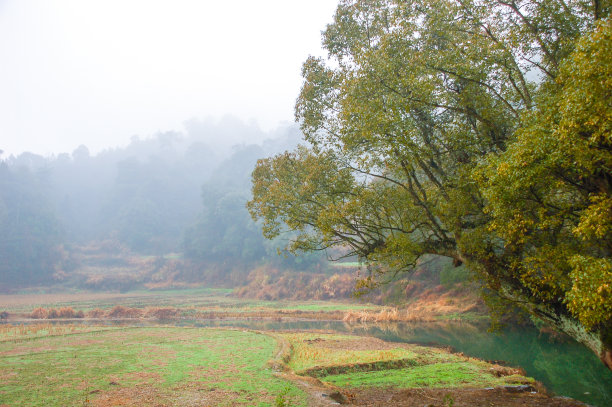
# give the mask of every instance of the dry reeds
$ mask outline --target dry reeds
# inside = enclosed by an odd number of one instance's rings
[[[13,340],[30,337],[64,335],[75,332],[76,330],[80,328],[73,324],[65,325],[67,324],[57,325],[46,323],[38,323],[34,324],[27,324],[11,325],[13,324],[0,325],[0,341],[9,340]]]
[[[70,307],[62,307],[58,309],[38,307],[31,312],[29,317],[33,319],[60,319],[83,318],[87,315],[87,318],[99,319],[108,318],[138,318],[145,317],[149,318],[166,319],[177,317],[180,313],[180,309],[169,307],[164,308],[156,307],[149,307],[146,310],[118,305],[109,310],[97,308],[90,310],[85,314],[82,310],[76,311]]]
[[[71,307],[62,307],[58,309],[52,308],[45,309],[47,308],[38,307],[30,313],[30,318],[35,319],[62,319],[83,318],[84,314],[82,310],[76,311]]]
[[[87,317],[90,318],[97,318],[95,319],[104,318],[105,316],[105,311],[99,308],[95,308],[87,312]]]
[[[106,316],[110,318],[141,318],[143,311],[140,309],[122,306],[123,305],[117,305],[108,312]]]
[[[368,322],[374,323],[391,322],[403,322],[426,321],[433,320],[431,316],[424,313],[412,312],[406,311],[402,312],[395,308],[385,309],[378,312],[358,311],[349,311],[344,314],[343,321],[348,323],[361,322],[363,323]]]
[[[146,309],[145,316],[151,318],[164,319],[168,319],[176,317],[180,314],[180,310],[176,308],[169,307],[165,308],[151,307]]]

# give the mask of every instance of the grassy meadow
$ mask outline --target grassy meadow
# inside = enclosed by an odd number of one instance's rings
[[[286,403],[293,406],[306,406],[306,395],[292,383],[276,377],[268,362],[274,358],[277,346],[276,340],[268,335],[245,331],[220,329],[159,327],[98,328],[92,327],[66,327],[64,332],[47,331],[46,335],[35,329],[30,332],[13,332],[5,327],[0,335],[0,376],[2,383],[0,394],[1,406],[146,406],[150,405],[167,406],[208,405],[231,406],[268,406]],[[16,326],[12,329],[18,331],[23,328]]]
[[[534,383],[533,379],[524,377],[518,370],[492,364],[443,350],[413,345],[392,343],[369,337],[310,332],[259,332],[230,329],[159,326],[153,327],[116,327],[35,324],[31,325],[3,325],[0,331],[0,402],[1,406],[188,406],[196,405],[234,406],[298,406],[317,405],[308,389],[282,375],[284,369],[303,377],[317,378],[331,391],[339,389],[349,395],[352,390],[375,387],[398,388],[477,388]]]
[[[0,296],[0,311],[8,312],[8,318],[0,326],[0,407],[39,406],[314,406],[331,404],[330,394],[342,394],[346,402],[362,397],[366,406],[379,391],[410,389],[433,391],[428,397],[444,397],[447,393],[524,384],[537,385],[520,370],[489,363],[444,349],[383,341],[377,338],[322,331],[295,330],[279,331],[256,331],[244,329],[194,327],[199,318],[250,318],[337,319],[350,316],[345,322],[393,321],[399,311],[374,305],[331,301],[294,301],[278,302],[242,299],[230,296],[227,290],[192,289],[117,293],[18,294]],[[49,315],[76,315],[82,312],[83,318],[70,318],[57,325]],[[178,327],[171,321],[159,321],[165,315],[184,320]],[[118,325],[111,321],[116,318],[125,320]],[[33,319],[33,314],[47,318]],[[395,405],[406,405],[404,400]]]
[[[5,311],[17,318],[29,318],[32,312],[38,308],[52,309],[71,308],[75,311],[83,311],[85,316],[96,316],[90,311],[101,310],[106,313],[114,307],[119,306],[141,310],[140,316],[146,316],[148,308],[162,308],[175,310],[175,316],[188,318],[225,317],[255,317],[288,316],[316,319],[342,319],[346,312],[379,312],[387,308],[382,306],[342,301],[269,301],[237,298],[230,295],[232,290],[222,289],[196,288],[194,289],[166,290],[143,290],[120,293],[86,292],[58,293],[28,293],[0,295],[0,311]]]

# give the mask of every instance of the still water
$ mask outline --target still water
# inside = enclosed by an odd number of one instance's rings
[[[567,338],[561,338],[532,329],[524,328],[510,328],[498,333],[488,333],[486,324],[477,324],[462,322],[361,324],[348,324],[338,321],[280,321],[258,320],[164,320],[164,325],[208,327],[234,327],[261,330],[321,330],[362,335],[370,335],[389,341],[447,347],[464,354],[516,367],[522,367],[528,375],[543,383],[548,389],[557,395],[570,397],[598,407],[612,406],[612,372],[605,368],[595,355],[583,346]],[[108,321],[114,325],[135,325],[134,321]],[[156,325],[161,322],[142,321],[136,325]]]

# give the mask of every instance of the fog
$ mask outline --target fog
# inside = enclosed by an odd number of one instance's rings
[[[296,125],[286,125],[269,132],[226,115],[222,120],[189,120],[184,132],[161,132],[147,138],[133,137],[127,146],[109,149],[94,154],[84,144],[69,153],[45,156],[28,152],[0,158],[0,291],[26,286],[51,285],[105,289],[141,287],[143,283],[152,283],[162,278],[169,282],[186,281],[204,282],[213,273],[216,280],[230,276],[233,269],[240,268],[242,275],[262,264],[278,264],[288,268],[319,262],[320,254],[303,259],[278,257],[277,250],[283,244],[265,240],[258,225],[251,219],[245,206],[250,196],[250,176],[257,160],[294,148],[302,136]]]
[[[126,1],[38,0],[26,1],[0,1],[0,71],[0,148],[6,156],[27,151],[43,155],[70,152],[83,144],[94,154],[111,147],[127,146],[134,135],[144,138],[166,131],[189,132],[203,123],[218,121],[229,115],[260,128],[260,135],[293,119],[293,106],[301,84],[300,66],[309,54],[321,55],[320,33],[331,20],[336,4],[336,0],[286,1],[280,0],[216,2],[202,1]]]
[[[318,262],[322,256],[278,258],[279,242],[266,241],[244,207],[250,196],[250,175],[258,159],[294,148],[302,136],[293,121],[293,109],[301,84],[301,65],[309,55],[321,55],[321,32],[332,18],[336,0],[290,1],[279,0],[218,2],[196,1],[129,1],[36,0],[0,2],[0,163],[0,291],[43,284],[100,289],[127,289],[164,281],[203,281],[212,269],[222,276],[239,267],[243,275],[259,264],[282,264],[289,268]]]

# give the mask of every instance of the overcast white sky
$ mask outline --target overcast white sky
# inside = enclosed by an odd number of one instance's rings
[[[274,128],[281,122],[293,120],[293,108],[301,83],[301,65],[308,55],[325,55],[320,46],[321,32],[332,19],[338,0],[165,0],[0,0],[0,149],[5,151],[4,156],[29,151],[45,155],[71,151],[81,144],[86,144],[93,153],[104,148],[127,144],[132,135],[149,136],[158,131],[181,130],[183,122],[190,118],[220,117],[230,114],[246,121],[255,120],[263,130]]]

